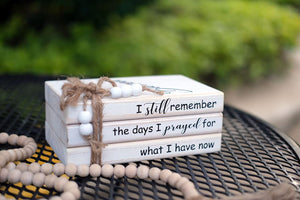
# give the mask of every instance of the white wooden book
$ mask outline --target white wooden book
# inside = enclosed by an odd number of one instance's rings
[[[210,134],[190,136],[167,138],[144,141],[126,142],[122,143],[110,144],[103,148],[101,164],[109,163],[111,164],[118,163],[123,163],[164,158],[190,155],[215,152],[221,149],[221,133],[213,133],[215,134]],[[46,121],[46,128],[47,132],[51,132],[53,134],[47,134],[46,139],[59,158],[61,162],[65,164],[69,163],[73,163],[77,165],[84,164],[90,164],[91,147],[87,146],[83,147],[67,148],[51,128]]]
[[[116,143],[130,141],[148,140],[150,139],[174,137],[212,133],[221,132],[222,130],[222,113],[212,113],[208,114],[190,115],[159,118],[117,121],[103,123],[102,138],[102,142],[106,144],[109,143]],[[80,133],[79,130],[79,124],[66,125],[62,120],[57,117],[53,109],[46,102],[46,120],[64,144],[65,146],[70,147],[86,146],[88,143]],[[52,134],[47,132],[46,132],[46,134]]]
[[[223,112],[224,98],[223,92],[181,75],[167,75],[165,76],[148,76],[136,77],[112,78],[120,87],[126,85],[134,83],[145,85],[153,89],[165,91],[165,95],[159,95],[145,91],[139,96],[135,96],[117,99],[113,99],[110,97],[106,97],[102,100],[104,105],[103,112],[103,121],[111,121],[135,119],[173,116],[184,115],[194,115],[204,113]],[[82,98],[76,106],[68,106],[63,112],[59,108],[62,84],[66,83],[66,80],[59,80],[57,81],[45,81],[45,95],[46,101],[54,110],[58,117],[62,119],[67,124],[78,124],[78,115],[83,109]],[[98,79],[87,79],[82,81],[86,83],[92,82],[97,83]],[[87,111],[92,113],[91,102],[88,100]],[[102,88],[110,89],[111,85],[105,82]]]

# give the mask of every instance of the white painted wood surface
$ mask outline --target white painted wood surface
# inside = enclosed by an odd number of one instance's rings
[[[102,164],[108,163],[112,164],[117,163],[124,163],[145,160],[157,159],[169,157],[173,157],[207,153],[219,151],[221,147],[221,133],[213,133],[215,134],[210,134],[191,136],[178,137],[161,139],[157,139],[144,141],[128,142],[112,144],[108,144],[103,150],[102,155]],[[82,164],[90,164],[90,160],[91,150],[89,146],[82,147],[68,148],[63,143],[56,134],[46,122],[46,139],[63,164],[72,163],[79,165]]]
[[[113,78],[119,86],[129,83],[137,83],[145,85],[152,88],[155,87],[166,92],[162,96],[145,91],[141,95],[136,97],[134,96],[126,98],[114,99],[109,97],[103,98],[104,107],[103,110],[103,121],[110,121],[136,119],[173,116],[184,115],[194,115],[203,113],[222,112],[224,104],[224,94],[220,91],[181,75],[167,75],[165,76],[149,76],[135,77]],[[56,81],[45,81],[45,95],[46,101],[54,110],[59,118],[60,118],[67,124],[77,124],[79,112],[83,110],[83,104],[81,99],[76,106],[69,106],[63,111],[60,110],[59,105],[62,85],[67,82],[64,80],[60,80]],[[99,79],[87,79],[82,81],[86,83],[92,82],[96,83]],[[86,109],[92,113],[91,102],[89,101]],[[102,87],[107,89],[111,88],[110,83],[105,83]]]
[[[222,131],[222,113],[209,113],[211,114],[190,115],[158,118],[134,120],[128,120],[109,122],[104,122],[102,134],[103,143],[115,143],[133,141],[146,140],[160,138],[176,137],[214,133]],[[88,143],[81,135],[79,131],[79,124],[67,125],[59,118],[56,115],[53,109],[46,102],[46,120],[67,148],[68,147],[76,147],[89,145]]]

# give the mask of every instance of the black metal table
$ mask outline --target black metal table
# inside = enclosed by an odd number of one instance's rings
[[[207,154],[141,162],[144,164],[161,168],[167,168],[182,174],[193,181],[198,191],[205,196],[218,198],[266,189],[282,182],[287,182],[293,185],[298,192],[298,199],[300,199],[300,153],[299,146],[287,136],[275,130],[267,124],[256,118],[229,106],[225,106],[222,143],[221,152]],[[44,107],[44,81],[50,79],[49,77],[21,76],[0,76],[0,132],[22,134],[33,137],[39,143],[37,152],[25,162],[47,162],[56,163],[60,161],[45,140],[44,133],[44,122],[45,118]],[[101,177],[96,179],[75,177],[75,179],[81,187],[81,199],[182,199],[181,193],[168,185],[148,179],[144,180],[124,178],[118,179],[113,177],[109,179]],[[41,198],[46,198],[57,193],[54,189],[38,188],[34,186],[24,186],[20,183],[14,184],[6,183],[0,185],[0,192],[8,197],[36,199]],[[0,149],[11,148],[7,145],[2,145]]]

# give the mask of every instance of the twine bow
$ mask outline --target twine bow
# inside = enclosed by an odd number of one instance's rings
[[[66,80],[69,81],[62,86],[62,94],[60,100],[60,109],[63,110],[69,105],[75,106],[78,102],[81,95],[83,99],[83,109],[86,110],[87,102],[89,99],[93,103],[91,103],[93,115],[92,122],[93,120],[93,134],[85,137],[91,146],[92,153],[91,156],[91,164],[96,163],[101,164],[101,156],[102,150],[106,145],[102,143],[103,116],[103,107],[102,98],[106,96],[110,96],[111,95],[110,91],[103,88],[102,87],[103,82],[108,82],[114,87],[118,86],[115,82],[107,77],[102,77],[98,80],[97,84],[91,82],[87,84],[82,82],[79,78],[72,77]],[[143,91],[147,91],[161,95],[165,92],[154,90],[145,86],[141,86]]]
[[[80,97],[82,94],[83,102],[83,109],[86,110],[87,102],[89,100],[91,100],[91,103],[93,115],[92,122],[93,120],[93,134],[85,137],[91,146],[92,151],[91,158],[91,164],[96,163],[101,163],[101,156],[102,148],[106,146],[102,142],[103,117],[103,107],[102,98],[106,96],[110,96],[110,91],[103,88],[102,87],[103,82],[106,81],[110,83],[114,87],[118,86],[116,83],[107,77],[101,77],[97,83],[97,84],[91,82],[87,84],[82,82],[79,78],[67,78],[68,82],[62,86],[62,94],[60,100],[60,107],[63,111],[69,104],[74,106],[77,104]]]

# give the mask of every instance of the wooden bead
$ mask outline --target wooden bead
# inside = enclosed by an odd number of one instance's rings
[[[21,183],[25,185],[31,185],[33,180],[33,173],[29,171],[26,171],[22,173],[20,180]]]
[[[41,165],[41,172],[45,174],[46,175],[48,175],[52,173],[53,165],[49,163],[43,163],[45,164]]]
[[[127,98],[125,97],[130,97],[132,94],[132,87],[129,85],[124,85],[121,87],[122,93],[122,97]]]
[[[0,168],[0,183],[3,183],[7,181],[8,177],[9,170],[6,168]]]
[[[110,164],[104,164],[102,167],[102,173],[103,177],[104,177],[108,178],[112,176],[114,171],[113,166]]]
[[[36,144],[34,139],[30,137],[26,137],[28,138],[26,140],[25,138],[24,145],[29,145],[27,144],[32,143]]]
[[[7,163],[7,157],[0,155],[0,168],[5,166]]]
[[[126,176],[129,178],[134,178],[136,176],[137,172],[137,167],[133,164],[128,164],[130,165],[126,166],[125,171]]]
[[[31,157],[34,153],[36,151],[33,151],[33,149],[29,147],[25,146],[27,147],[24,147],[25,153],[26,151],[26,156],[27,158]]]
[[[85,177],[89,175],[89,166],[84,164],[80,165],[79,165],[77,169],[77,175],[81,177]]]
[[[116,165],[114,168],[114,174],[117,178],[121,178],[124,177],[125,173],[125,167],[122,165]]]
[[[16,160],[19,160],[20,161],[25,159],[26,157],[26,153],[24,149],[22,148],[17,148],[19,149],[14,149],[14,150],[16,154]]]
[[[168,184],[172,186],[173,187],[175,187],[175,185],[179,180],[181,177],[181,175],[177,173],[173,173],[169,176],[168,180]]]
[[[35,174],[36,173],[40,172],[40,168],[41,168],[39,163],[35,162],[33,163],[32,163],[28,166],[28,170]]]
[[[9,171],[8,176],[8,178],[7,178],[10,183],[14,184],[19,182],[20,180],[21,175],[21,171],[17,169],[12,169],[14,170]]]
[[[44,185],[45,179],[45,174],[40,172],[35,174],[34,173],[33,180],[33,185],[38,186],[36,187],[40,187]]]
[[[0,134],[0,144],[4,144],[7,143],[8,139],[8,135],[9,136],[7,133],[3,132],[1,133]]]
[[[20,150],[22,153],[22,160],[24,160],[30,157],[32,155],[28,155],[28,154],[25,150],[24,148],[20,148]]]
[[[161,171],[160,176],[160,180],[161,180],[166,183],[167,183],[169,177],[172,173],[169,169],[165,169]]]
[[[79,189],[80,188],[73,188],[73,189],[68,191],[72,192],[76,199],[79,199],[81,195],[81,193]]]
[[[13,134],[12,134],[8,136],[8,141],[7,142],[11,145],[16,145],[17,144],[18,136],[19,135]]]
[[[1,150],[0,152],[0,156],[8,157],[7,156],[7,150]]]
[[[33,153],[32,149],[27,146],[22,149],[24,149],[26,153],[26,157],[29,158],[31,157],[34,152]]]
[[[22,135],[18,137],[17,141],[17,145],[21,146],[25,146],[24,143],[27,138],[27,136],[23,135]]]
[[[7,200],[5,196],[1,194],[0,195],[0,200]]]
[[[64,174],[65,169],[65,165],[62,163],[56,163],[53,167],[53,173],[57,176],[62,176],[60,175]]]
[[[119,87],[113,87],[110,89],[111,97],[114,99],[121,98],[122,96],[122,89]]]
[[[149,171],[149,175],[150,179],[155,180],[159,180],[161,170],[160,169],[156,167],[152,167]]]
[[[54,196],[49,199],[50,200],[61,200],[63,199],[59,196]]]
[[[148,177],[149,173],[149,167],[144,165],[140,165],[137,169],[137,177],[141,179],[146,179]]]
[[[93,177],[99,177],[101,174],[101,166],[97,164],[93,164],[90,166],[90,170],[89,170],[90,172],[90,176]]]
[[[62,200],[75,200],[76,199],[73,193],[72,193],[68,191],[63,193],[62,193],[60,197],[61,197]]]
[[[35,143],[29,143],[29,144],[24,147],[26,147],[30,148],[35,152],[37,148],[37,144]]]
[[[65,174],[70,177],[74,177],[76,174],[77,170],[77,166],[74,164],[70,163],[66,165],[65,168]]]
[[[84,124],[88,123],[92,121],[92,114],[88,111],[81,111],[78,116],[78,120],[79,122]]]
[[[131,85],[132,89],[132,95],[134,96],[138,96],[142,94],[142,89],[143,89],[141,84],[133,84]]]
[[[180,190],[181,190],[182,186],[183,186],[187,183],[190,182],[188,178],[184,177],[181,177],[175,185],[176,188]]]
[[[31,142],[29,143],[24,147],[33,148],[31,149],[35,152],[37,148],[37,144],[35,142]]]
[[[27,163],[21,162],[17,164],[16,169],[18,169],[22,172],[27,171],[28,170],[28,166]]]
[[[68,179],[64,177],[61,177],[57,178],[56,182],[54,184],[54,189],[58,192],[62,192],[64,188],[64,186],[68,181]]]
[[[45,185],[49,188],[53,188],[56,181],[58,177],[56,175],[52,174],[48,175],[45,177]]]
[[[68,181],[64,186],[63,191],[66,191],[64,192],[68,191],[78,188],[78,184],[74,181]]]
[[[0,153],[0,157],[4,157],[7,158],[7,154],[8,150],[1,150]]]
[[[80,124],[79,127],[79,133],[84,136],[87,136],[92,134],[93,132],[93,127],[91,123],[87,123],[83,124]]]
[[[6,168],[10,171],[11,170],[16,168],[16,167],[15,163],[11,162],[10,162],[4,167]]]
[[[195,189],[191,189],[193,190],[189,189],[186,191],[184,191],[183,195],[185,199],[199,199],[199,194],[197,190]],[[204,198],[203,200],[205,200]],[[208,198],[207,200],[209,200]]]
[[[7,152],[8,154],[6,155],[10,157],[9,161],[10,159],[11,163],[12,161],[16,161],[17,160],[17,156],[16,152],[12,149],[11,149],[7,150]]]
[[[180,190],[183,194],[183,195],[186,199],[190,198],[194,196],[198,196],[199,194],[196,190],[194,184],[192,182],[188,182],[186,183],[182,186]]]

